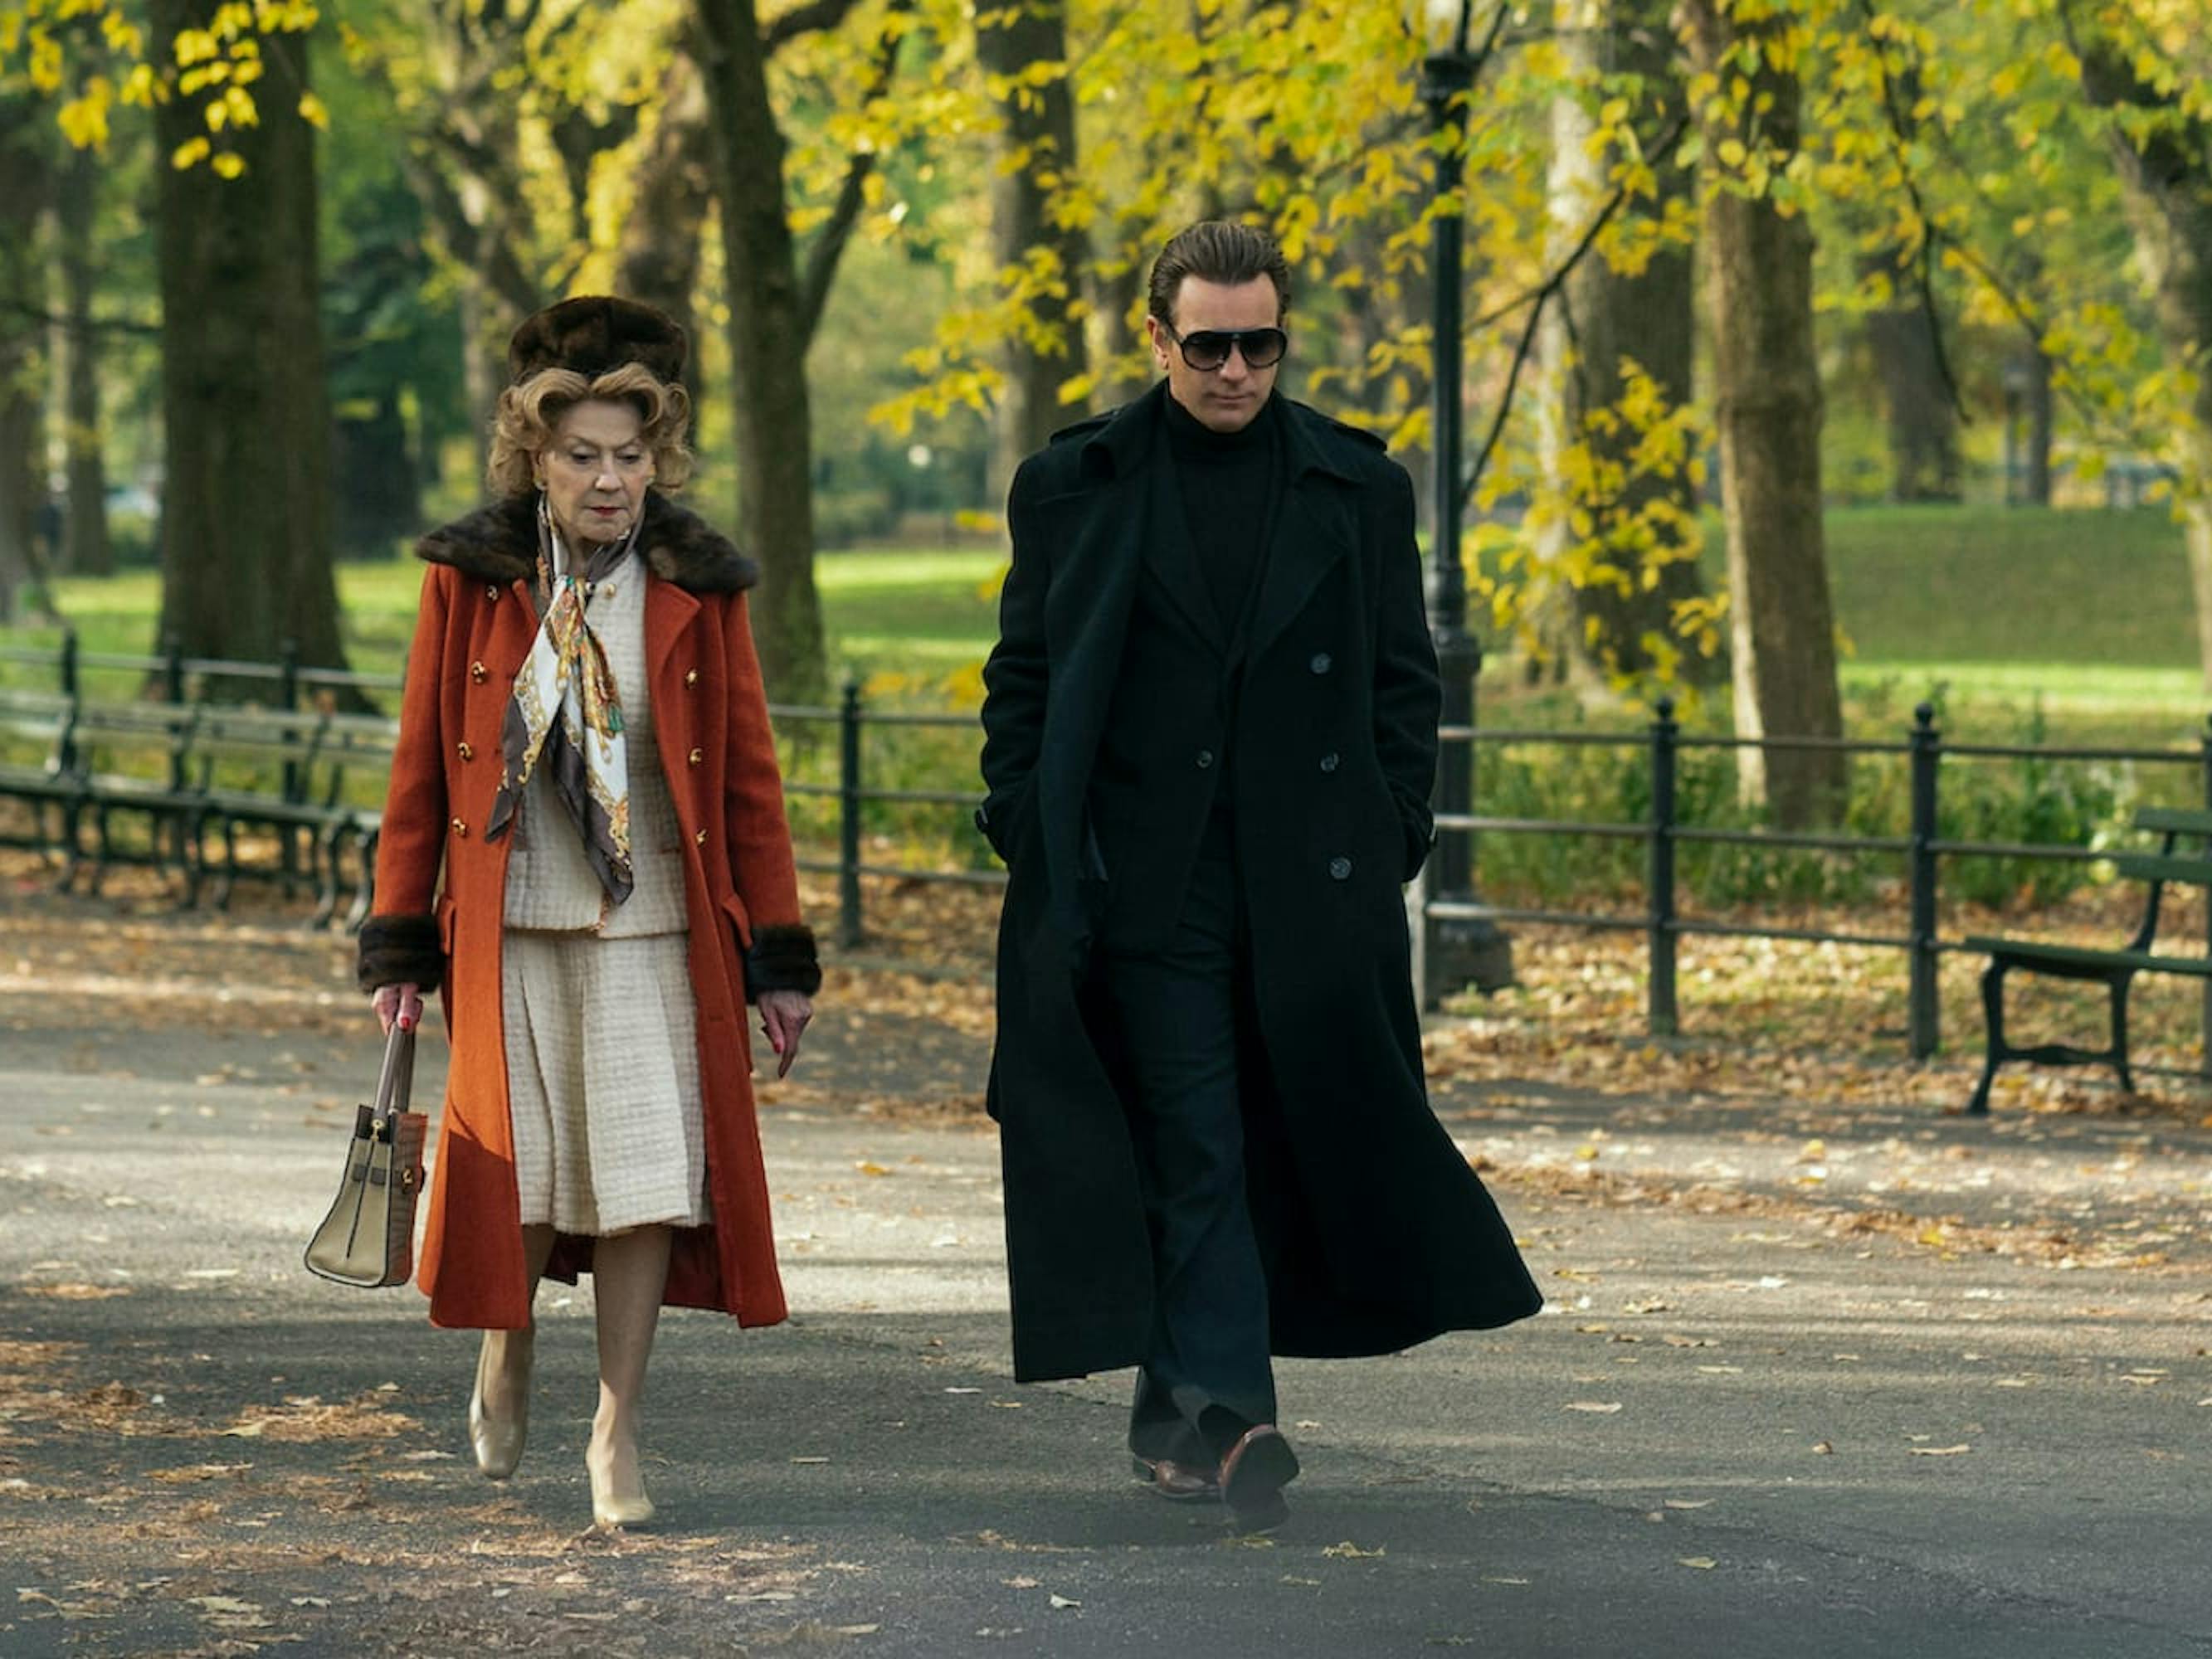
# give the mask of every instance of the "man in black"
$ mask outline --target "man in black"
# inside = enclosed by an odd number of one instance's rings
[[[1138,1365],[1129,1443],[1141,1479],[1164,1497],[1220,1498],[1246,1528],[1278,1524],[1299,1462],[1278,1429],[1271,1353],[1349,1356],[1391,1352],[1450,1329],[1496,1326],[1533,1312],[1540,1302],[1488,1196],[1437,1122],[1425,1097],[1401,889],[1426,854],[1440,694],[1420,600],[1410,483],[1373,438],[1274,394],[1287,337],[1290,270],[1271,237],[1247,225],[1197,224],[1170,240],[1152,269],[1146,333],[1164,380],[1128,406],[1064,432],[1017,473],[1008,503],[1014,556],[986,679],[983,828],[1009,866],[990,1104],[1002,1127],[1018,1376],[1026,1380]]]

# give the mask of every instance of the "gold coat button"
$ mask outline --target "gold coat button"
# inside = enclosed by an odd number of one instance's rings
[[[703,750],[695,747],[690,750],[687,758],[688,763],[695,767],[703,763]]]
[[[687,687],[696,686],[699,677],[696,667],[686,671],[684,682]]]
[[[459,758],[465,762],[472,760],[474,752],[472,745],[464,739],[457,744],[457,750]]]
[[[703,828],[695,832],[695,844],[703,846],[707,840],[707,832]]]
[[[466,822],[457,817],[451,820],[451,829],[453,835],[458,837],[465,838],[469,832]]]
[[[471,665],[470,672],[472,681],[480,684],[485,682],[489,677],[489,672],[483,661],[478,659]]]

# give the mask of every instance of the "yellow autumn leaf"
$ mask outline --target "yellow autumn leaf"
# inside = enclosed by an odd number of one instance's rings
[[[187,170],[207,158],[211,150],[211,145],[206,137],[199,137],[189,140],[177,147],[171,155],[171,164],[176,170]]]

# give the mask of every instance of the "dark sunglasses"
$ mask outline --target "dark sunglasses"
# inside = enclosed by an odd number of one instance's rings
[[[1214,372],[1225,365],[1232,350],[1240,352],[1248,368],[1259,371],[1276,365],[1287,352],[1288,333],[1278,326],[1231,331],[1201,330],[1183,336],[1164,321],[1160,326],[1178,346],[1182,358],[1191,368],[1202,372]]]

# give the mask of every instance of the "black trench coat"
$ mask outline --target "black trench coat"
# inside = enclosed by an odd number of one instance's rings
[[[1246,1093],[1248,1187],[1269,1281],[1273,1348],[1279,1355],[1349,1356],[1394,1352],[1451,1329],[1493,1328],[1534,1313],[1542,1302],[1493,1203],[1433,1115],[1425,1095],[1401,884],[1415,874],[1428,847],[1439,695],[1421,601],[1410,480],[1376,440],[1297,404],[1286,404],[1286,489],[1253,613],[1232,748],[1235,817],[1253,963]],[[988,1099],[1001,1129],[1016,1374],[1022,1381],[1078,1376],[1139,1363],[1152,1317],[1153,1263],[1113,1043],[1085,992],[1099,895],[1085,805],[1145,547],[1150,479],[1164,386],[1108,416],[1070,428],[1019,469],[1009,498],[1015,558],[1002,595],[1001,637],[986,669],[983,828],[1011,871],[998,945],[998,1028]]]

